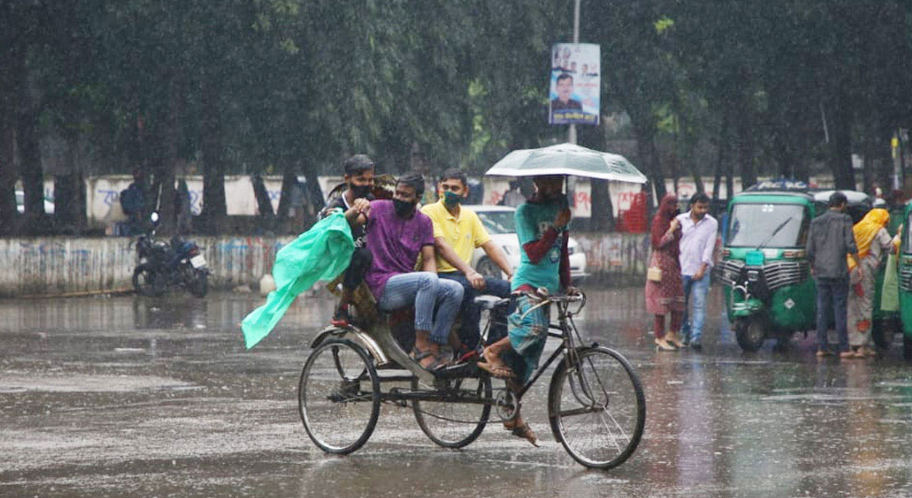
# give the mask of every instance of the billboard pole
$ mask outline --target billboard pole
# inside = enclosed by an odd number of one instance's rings
[[[574,0],[574,11],[573,44],[579,44],[579,31],[580,9],[580,0]],[[569,125],[568,142],[572,144],[577,144],[577,132],[575,123]]]

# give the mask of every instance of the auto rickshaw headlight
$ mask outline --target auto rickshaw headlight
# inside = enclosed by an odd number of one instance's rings
[[[806,250],[787,250],[782,252],[783,258],[790,259],[801,259],[806,257]]]

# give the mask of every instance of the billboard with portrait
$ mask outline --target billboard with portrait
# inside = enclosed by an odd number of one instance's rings
[[[600,46],[596,44],[580,44],[560,43],[553,46],[551,58],[549,124],[585,124],[598,125],[600,116]]]

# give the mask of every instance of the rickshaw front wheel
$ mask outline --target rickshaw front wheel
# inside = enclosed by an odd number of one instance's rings
[[[734,325],[736,339],[739,345],[744,352],[755,352],[761,348],[766,337],[766,333],[760,322],[756,318],[745,317],[741,318],[736,318]]]
[[[620,353],[604,347],[586,347],[567,354],[555,369],[551,379],[548,402],[549,417],[553,434],[572,458],[588,468],[611,469],[625,462],[635,451],[642,437],[645,425],[646,411],[646,399],[640,380],[632,366]]]

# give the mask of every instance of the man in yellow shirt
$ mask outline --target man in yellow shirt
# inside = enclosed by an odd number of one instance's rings
[[[423,206],[422,212],[432,219],[436,253],[438,277],[456,281],[464,287],[464,294],[460,312],[461,325],[459,335],[462,350],[456,353],[472,352],[477,348],[480,336],[479,327],[480,310],[473,300],[478,295],[510,296],[510,284],[507,280],[482,276],[469,265],[475,248],[481,247],[492,261],[511,279],[513,269],[503,252],[492,240],[475,212],[460,205],[469,193],[466,175],[460,169],[450,169],[445,172],[438,185],[439,202]]]

